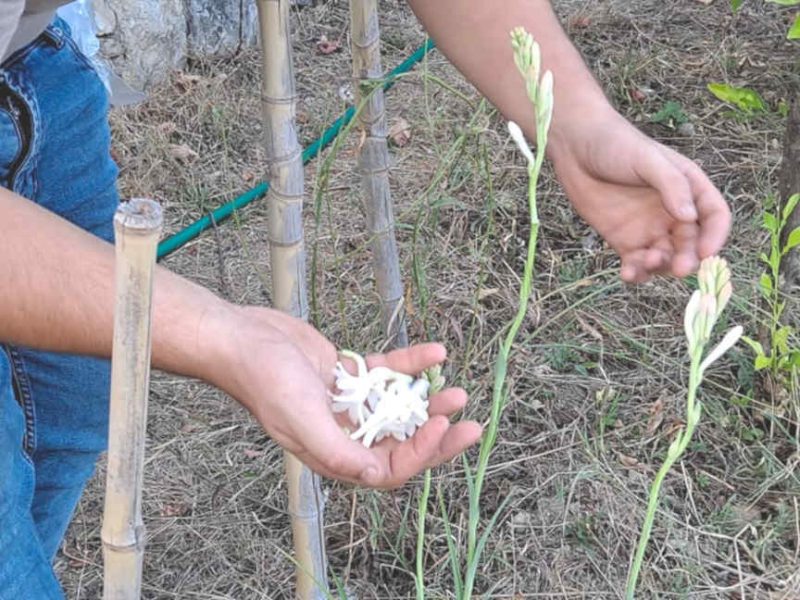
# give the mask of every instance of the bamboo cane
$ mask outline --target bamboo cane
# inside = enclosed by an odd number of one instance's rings
[[[353,72],[357,102],[369,97],[360,114],[360,124],[365,133],[358,157],[358,164],[362,179],[362,188],[366,206],[367,224],[369,232],[373,266],[377,287],[381,300],[383,322],[387,337],[392,346],[399,347],[408,345],[405,318],[403,291],[395,233],[391,193],[389,183],[389,153],[386,139],[387,131],[384,94],[380,84],[383,76],[380,53],[380,35],[377,0],[350,0]]]
[[[289,0],[258,0],[262,58],[262,101],[269,186],[268,198],[268,233],[270,246],[273,300],[274,307],[305,320],[308,315],[302,217],[302,207],[304,188],[302,156],[295,125],[295,84],[290,39]],[[285,463],[296,565],[296,597],[304,600],[326,598],[328,593],[323,526],[323,504],[319,478],[287,451]]]
[[[140,596],[144,538],[141,504],[145,437],[150,367],[151,339],[150,335],[152,287],[156,250],[162,224],[162,213],[159,203],[146,199],[134,199],[119,206],[114,219],[116,242],[116,281],[114,327],[112,354],[109,441],[104,517],[101,534],[104,558],[104,599],[109,600],[138,600]]]

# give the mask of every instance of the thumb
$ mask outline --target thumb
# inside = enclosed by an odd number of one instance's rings
[[[690,183],[684,173],[674,165],[654,142],[645,152],[639,154],[634,167],[638,176],[646,183],[659,191],[664,209],[676,220],[684,222],[693,222],[699,219]]]

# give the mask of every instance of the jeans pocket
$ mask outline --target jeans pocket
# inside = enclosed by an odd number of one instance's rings
[[[24,163],[31,147],[32,113],[26,101],[0,76],[0,186],[13,190],[15,178],[20,168]]]

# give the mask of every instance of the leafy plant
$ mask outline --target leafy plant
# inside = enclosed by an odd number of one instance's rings
[[[755,352],[754,366],[756,370],[769,369],[771,374],[776,380],[800,366],[800,350],[791,347],[789,341],[794,329],[787,325],[782,325],[781,319],[787,303],[782,298],[780,287],[780,275],[782,259],[794,248],[800,244],[800,227],[794,229],[785,237],[786,241],[782,242],[784,232],[789,218],[800,200],[800,194],[793,194],[782,208],[776,207],[775,212],[765,212],[763,220],[763,228],[769,232],[770,246],[769,254],[761,253],[760,258],[767,268],[767,272],[762,274],[759,283],[759,291],[768,303],[769,317],[769,352],[767,353],[760,342],[747,337],[742,338]]]
[[[652,123],[662,124],[671,128],[677,128],[690,120],[678,102],[671,101],[666,102],[662,108],[651,117]]]
[[[715,256],[703,260],[698,273],[698,289],[693,294],[686,307],[684,325],[690,359],[690,367],[686,408],[686,426],[679,431],[669,447],[666,458],[656,475],[651,487],[646,514],[626,588],[626,599],[633,600],[638,579],[658,506],[661,486],[670,469],[681,457],[689,445],[702,412],[702,405],[696,397],[706,369],[732,347],[742,335],[742,326],[736,326],[729,330],[718,345],[704,358],[704,350],[710,339],[713,328],[731,297],[730,271],[725,260]]]

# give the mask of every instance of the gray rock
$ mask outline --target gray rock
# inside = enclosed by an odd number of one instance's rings
[[[94,0],[94,7],[103,56],[111,63],[116,73],[135,88],[144,89],[166,78],[172,70],[181,66],[185,60],[187,48],[186,8],[183,0]]]
[[[187,57],[230,56],[245,46],[258,44],[258,15],[255,0],[94,0],[94,12],[102,54],[112,65],[116,73],[135,88],[144,89],[167,78],[172,70],[182,67]]]
[[[186,0],[188,35],[188,56],[199,57],[219,55],[231,55],[244,46],[256,44],[258,39],[258,16],[255,0]]]

